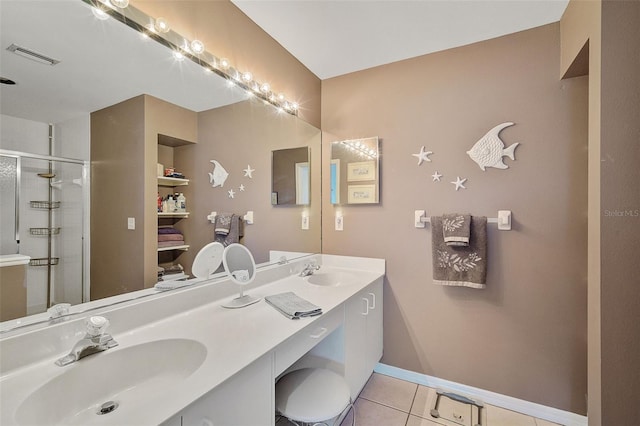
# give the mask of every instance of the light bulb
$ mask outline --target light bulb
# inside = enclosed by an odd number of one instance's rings
[[[179,51],[174,51],[173,53],[174,59],[178,60],[176,61],[181,61],[185,59],[184,55]]]
[[[168,23],[164,18],[160,17],[155,20],[155,22],[154,26],[157,31],[161,33],[165,33],[169,31],[170,29]]]
[[[191,51],[196,54],[201,54],[203,53],[205,49],[204,45],[201,41],[197,40],[193,40],[190,45]]]
[[[280,102],[281,100],[281,102],[285,100],[285,98],[284,94],[280,93],[277,97]]]
[[[128,7],[129,3],[129,0],[110,0],[111,4],[112,4],[116,7],[120,8],[124,8]]]
[[[105,20],[109,18],[109,16],[107,13],[100,9],[96,7],[92,7],[92,12],[95,17],[100,20]]]
[[[219,64],[221,69],[226,70],[230,67],[230,63],[228,59],[224,58],[221,58]]]
[[[268,93],[270,91],[270,87],[269,83],[263,83],[260,88],[260,91],[264,93]]]
[[[244,72],[242,75],[242,80],[248,83],[249,82],[251,82],[253,78],[252,73],[248,72]]]
[[[298,103],[294,102],[290,104],[292,105],[291,106],[292,110],[298,110],[299,106]]]

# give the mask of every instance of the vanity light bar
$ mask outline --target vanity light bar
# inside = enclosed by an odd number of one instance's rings
[[[7,50],[25,58],[36,61],[40,63],[53,66],[59,63],[61,61],[46,56],[33,51],[15,44],[11,44],[7,49]]]
[[[226,58],[219,58],[204,49],[204,45],[198,40],[189,41],[184,37],[169,28],[167,22],[162,18],[155,19],[131,5],[124,8],[116,7],[108,0],[80,0],[102,11],[111,17],[172,50],[174,54],[191,60],[204,68],[207,72],[212,72],[224,78],[232,84],[241,88],[246,91],[248,95],[257,97],[281,111],[297,116],[299,108],[298,103],[287,100],[283,94],[275,94],[268,83],[261,83],[254,80],[250,72],[241,72],[232,66]],[[157,21],[163,21],[165,30],[161,32],[156,29]],[[198,51],[202,48],[201,54],[193,51]],[[194,44],[198,47],[193,49]]]

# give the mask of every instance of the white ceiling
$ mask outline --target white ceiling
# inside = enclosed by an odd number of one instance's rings
[[[0,114],[42,122],[56,123],[89,113],[145,93],[195,111],[201,111],[240,101],[248,95],[242,90],[229,86],[225,79],[211,73],[205,74],[201,66],[187,60],[178,63],[167,48],[149,39],[142,38],[139,33],[113,19],[97,20],[88,5],[79,0],[0,0],[0,76],[16,81],[16,85],[0,85]],[[61,61],[56,66],[49,66],[17,55],[6,50],[12,43]]]
[[[413,57],[489,39],[559,21],[569,0],[412,0],[230,0],[250,18],[321,79],[325,79]]]

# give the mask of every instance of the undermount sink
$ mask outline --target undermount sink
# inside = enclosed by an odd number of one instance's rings
[[[119,347],[97,354],[89,356],[62,368],[63,372],[34,391],[21,403],[16,412],[16,419],[19,424],[32,425],[63,424],[67,425],[88,424],[101,418],[133,408],[140,402],[151,398],[194,373],[205,360],[207,353],[206,347],[198,341],[187,339],[164,339],[127,347]],[[98,415],[104,403],[110,404],[102,411],[108,411],[115,406],[110,413]]]
[[[352,272],[336,270],[320,270],[309,276],[306,279],[309,284],[320,286],[334,287],[352,284],[356,282],[357,278],[356,274]]]

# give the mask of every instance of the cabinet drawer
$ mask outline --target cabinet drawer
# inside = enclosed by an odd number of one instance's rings
[[[312,324],[306,327],[279,345],[275,350],[275,376],[279,375],[317,344],[339,327],[343,320],[343,307],[340,306],[327,313],[325,313]],[[304,318],[299,321],[305,321]]]

